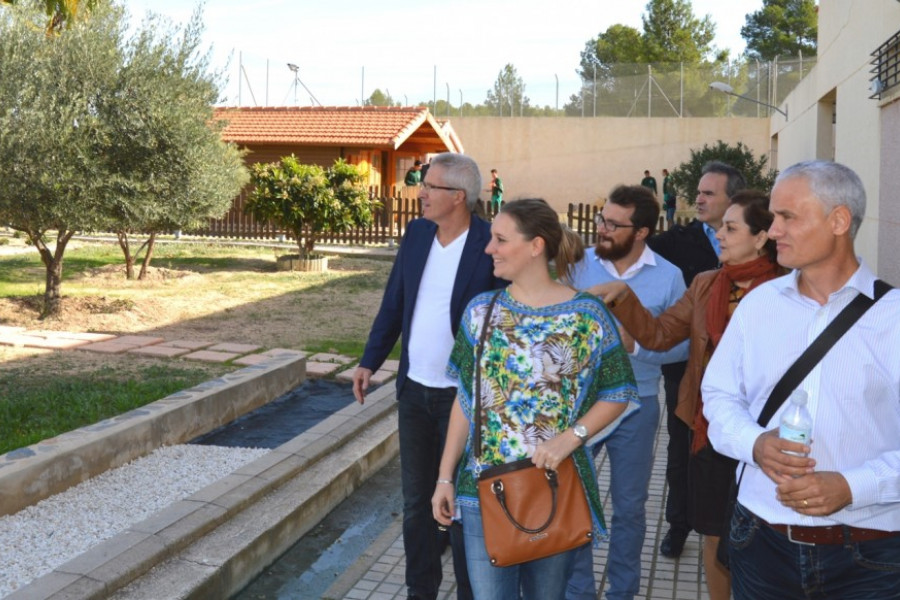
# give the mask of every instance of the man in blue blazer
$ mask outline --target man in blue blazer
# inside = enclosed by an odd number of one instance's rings
[[[441,554],[446,544],[446,533],[440,532],[432,516],[431,503],[451,410],[456,394],[455,381],[446,375],[446,367],[463,311],[474,295],[506,284],[493,276],[493,260],[483,251],[490,240],[490,225],[473,213],[483,181],[475,161],[461,154],[445,153],[434,157],[418,192],[423,218],[410,222],[393,267],[360,364],[354,374],[354,396],[363,404],[371,375],[381,366],[400,336],[402,341],[400,365],[397,378],[398,418],[402,487],[404,501],[403,534],[406,562],[406,582],[409,598],[435,600],[442,577]],[[467,576],[461,531],[450,531],[459,600],[472,598]]]

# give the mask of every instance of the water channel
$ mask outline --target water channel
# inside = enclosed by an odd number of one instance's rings
[[[274,563],[268,567],[250,584],[232,600],[302,600],[320,598],[398,516],[402,508],[398,457],[394,458],[345,500]],[[269,403],[223,426],[195,439],[189,443],[235,447],[276,448],[340,410],[354,401],[350,384],[327,380],[307,380],[301,385]]]

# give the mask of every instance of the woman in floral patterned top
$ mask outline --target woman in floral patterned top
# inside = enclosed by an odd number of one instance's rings
[[[580,238],[560,224],[556,213],[543,199],[522,199],[505,204],[491,225],[492,239],[485,251],[494,258],[494,275],[512,283],[497,296],[481,362],[482,449],[472,448],[474,433],[473,394],[476,353],[487,308],[496,292],[483,293],[472,300],[465,311],[448,368],[458,379],[457,403],[453,407],[433,502],[435,520],[448,526],[453,518],[462,518],[468,571],[476,599],[563,598],[572,551],[509,567],[492,567],[485,548],[476,487],[477,477],[484,468],[530,457],[536,466],[554,469],[572,454],[593,513],[596,541],[606,535],[596,477],[584,441],[613,423],[638,396],[631,367],[611,317],[597,297],[578,292],[551,277],[549,263],[554,258],[557,271],[565,282],[570,268],[584,253]]]

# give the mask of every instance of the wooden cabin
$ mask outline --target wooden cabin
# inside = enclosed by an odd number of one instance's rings
[[[338,157],[359,166],[367,173],[369,186],[380,190],[379,195],[391,195],[393,188],[402,188],[405,174],[415,160],[428,161],[429,155],[445,152],[463,152],[462,144],[448,122],[439,122],[426,107],[262,107],[216,108],[214,118],[226,122],[222,138],[250,151],[245,158],[248,165],[261,162],[273,162],[293,153],[301,163],[331,166]]]

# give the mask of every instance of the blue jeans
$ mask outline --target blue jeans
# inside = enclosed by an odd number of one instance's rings
[[[660,416],[658,396],[642,396],[640,400],[640,408],[625,419],[608,439],[592,448],[595,457],[603,445],[607,448],[611,472],[610,485],[613,513],[610,525],[610,541],[606,573],[609,585],[606,595],[607,600],[632,600],[639,591],[641,571],[641,553],[646,531],[646,504],[653,462],[655,438]],[[566,592],[566,600],[596,600],[596,580],[593,575],[591,545],[576,550]]]
[[[859,600],[888,600],[900,598],[900,537],[855,543],[807,545],[791,542],[787,537],[764,524],[751,512],[738,503],[732,518],[731,533],[728,541],[732,578],[732,592],[735,600],[801,600],[824,599]]]
[[[491,564],[485,547],[481,514],[478,508],[463,506],[461,508],[468,572],[474,596],[480,600],[563,600],[569,566],[576,549],[522,564],[505,567],[496,567]]]
[[[431,388],[407,379],[398,397],[398,421],[400,453],[401,481],[404,504],[403,511],[403,538],[406,561],[406,583],[409,595],[426,600],[436,599],[442,578],[441,556],[448,540],[448,534],[440,532],[433,516],[431,502],[447,432],[450,413],[456,394],[456,388]],[[463,542],[457,528],[451,528],[449,538],[453,547],[454,567],[457,583],[457,599],[464,600],[471,598],[464,557]]]

